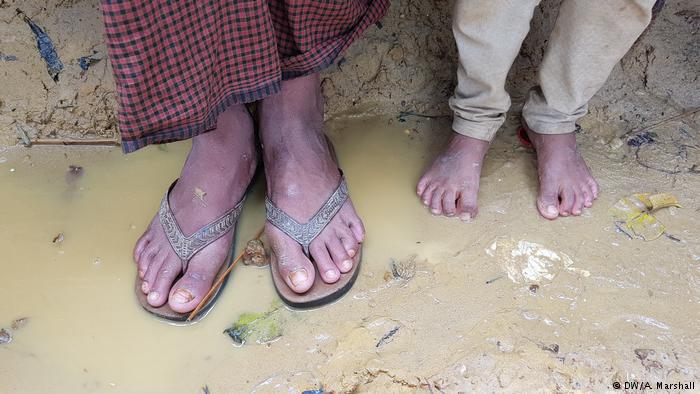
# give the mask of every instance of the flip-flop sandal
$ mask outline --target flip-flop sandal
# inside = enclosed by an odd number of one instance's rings
[[[521,145],[527,148],[534,148],[534,146],[531,141],[524,126],[520,126],[518,129],[516,134]]]
[[[309,249],[311,243],[325,228],[339,211],[347,200],[349,196],[347,184],[343,173],[339,168],[340,176],[339,184],[319,210],[304,224],[298,222],[276,206],[270,199],[266,196],[266,211],[267,221],[301,245],[305,255],[313,262]],[[319,307],[339,299],[350,290],[358,277],[362,252],[362,245],[360,245],[358,252],[353,258],[353,267],[350,272],[340,274],[339,280],[331,284],[324,283],[315,264],[316,272],[314,283],[308,291],[302,294],[297,293],[290,289],[278,269],[277,258],[273,251],[270,252],[270,264],[272,277],[275,288],[281,299],[289,306],[301,309]],[[327,138],[332,154],[337,161],[333,147]]]
[[[182,269],[179,277],[186,272],[189,263],[193,256],[210,244],[226,234],[234,228],[241,213],[245,197],[233,208],[217,219],[201,228],[188,237],[184,235],[170,207],[169,196],[177,181],[176,179],[171,185],[162,200],[158,214],[160,223],[172,248],[180,259],[182,264]],[[186,322],[190,313],[180,313],[172,310],[167,303],[160,307],[153,307],[147,301],[147,296],[141,289],[142,281],[137,274],[135,284],[135,293],[140,303],[145,310],[160,318],[175,322]],[[227,282],[224,281],[201,310],[193,318],[191,322],[197,321],[206,315],[212,307]],[[229,253],[212,283],[216,282],[226,271],[233,261],[235,238]]]

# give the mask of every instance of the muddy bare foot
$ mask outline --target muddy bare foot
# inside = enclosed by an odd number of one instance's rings
[[[185,236],[189,236],[203,226],[215,220],[231,209],[241,200],[254,173],[257,159],[254,142],[253,125],[251,117],[242,105],[237,105],[220,115],[217,129],[193,138],[192,147],[177,183],[170,195],[171,208]],[[187,270],[177,282],[173,283],[181,273],[181,261],[172,248],[156,216],[135,246],[134,257],[138,267],[138,274],[143,281],[142,290],[147,296],[148,303],[157,308],[167,302],[174,311],[184,313],[192,311],[211,287],[214,278],[228,254],[233,238],[233,230],[195,254],[190,261]]]
[[[275,205],[301,223],[306,223],[324,203],[340,182],[340,174],[323,132],[323,104],[318,77],[316,74],[283,82],[281,93],[265,98],[259,107],[261,134],[268,195]],[[334,283],[340,279],[340,274],[352,270],[353,260],[365,235],[362,222],[356,213],[351,201],[347,200],[338,213],[310,245],[309,250],[324,283]],[[274,226],[267,222],[265,230],[279,265],[279,271],[289,287],[297,293],[304,293],[313,285],[316,273],[313,263],[304,254],[299,244]]]
[[[417,194],[434,215],[457,216],[464,221],[469,221],[477,215],[478,211],[477,200],[480,176],[483,160],[489,146],[489,142],[462,135],[454,132],[453,137],[446,148],[434,161],[422,177],[417,186]]]
[[[539,183],[540,187],[537,202],[538,210],[543,217],[552,220],[559,216],[580,215],[585,207],[590,207],[598,195],[599,188],[577,147],[575,133],[551,135],[537,133],[526,127],[527,134],[537,153]]]

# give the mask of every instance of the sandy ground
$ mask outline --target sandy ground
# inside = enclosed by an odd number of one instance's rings
[[[655,129],[658,141],[635,148],[624,143],[611,145],[598,135],[615,134],[599,123],[586,123],[580,138],[583,152],[603,190],[598,202],[581,217],[548,222],[538,216],[534,203],[537,186],[533,152],[521,147],[514,135],[516,121],[509,123],[488,154],[480,194],[480,215],[472,224],[431,216],[413,194],[416,180],[449,133],[449,120],[347,117],[328,122],[356,206],[369,231],[361,274],[353,290],[338,303],[311,312],[277,310],[282,336],[269,343],[249,342],[238,348],[223,331],[244,312],[265,312],[276,299],[267,269],[238,266],[215,309],[201,323],[190,327],[171,327],[143,313],[132,293],[135,268],[129,251],[155,211],[163,191],[178,171],[188,147],[185,142],[123,156],[117,149],[12,148],[0,152],[0,182],[10,193],[0,193],[1,298],[13,301],[0,303],[0,327],[10,329],[14,341],[0,346],[0,392],[160,392],[195,393],[205,386],[212,392],[295,392],[322,387],[327,392],[436,392],[608,391],[615,382],[700,382],[700,243],[697,156],[676,157],[672,162],[646,156],[652,151],[673,152],[686,132],[697,142],[698,134],[679,121]],[[648,242],[629,238],[617,230],[607,210],[619,199],[636,192],[669,192],[677,196],[684,208],[667,208],[656,214],[671,236]],[[260,182],[247,202],[238,239],[249,239],[263,223],[262,186]],[[415,275],[406,281],[390,274],[392,261],[404,262],[415,254]],[[27,325],[12,331],[11,321],[26,316]],[[68,165],[81,165],[82,176],[68,175]]]

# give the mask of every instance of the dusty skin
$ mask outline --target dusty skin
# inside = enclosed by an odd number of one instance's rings
[[[29,318],[10,343],[0,345],[0,393],[86,392],[90,393],[201,392],[204,385],[212,392],[297,392],[320,387],[335,392],[419,392],[571,390],[598,391],[611,389],[614,380],[699,381],[700,249],[699,175],[688,171],[699,163],[696,150],[678,159],[673,146],[685,133],[698,134],[689,124],[670,123],[656,129],[657,142],[637,152],[644,166],[683,171],[673,175],[642,167],[626,144],[614,143],[614,132],[587,122],[578,142],[603,191],[595,205],[581,216],[549,222],[539,216],[534,205],[537,187],[533,153],[520,147],[514,135],[517,120],[511,120],[487,154],[480,190],[480,214],[473,223],[431,216],[412,192],[419,176],[449,135],[449,120],[341,118],[327,122],[352,190],[354,201],[368,231],[362,271],[355,288],[343,300],[320,310],[304,312],[281,311],[283,336],[270,344],[249,343],[237,348],[223,332],[243,312],[264,312],[275,298],[267,269],[239,265],[215,308],[203,322],[190,327],[172,327],[151,317],[140,309],[131,290],[136,269],[130,251],[185,157],[187,142],[151,148],[126,157],[117,149],[35,148],[0,149],[0,245],[3,257],[0,261],[0,328],[9,328],[15,318]],[[616,230],[607,211],[618,199],[633,192],[673,192],[685,208],[660,210],[657,215],[677,241],[664,236],[652,242],[629,239]],[[246,205],[238,237],[239,250],[263,223],[261,178]],[[415,275],[393,279],[390,262],[415,256]],[[68,174],[70,164],[82,166],[82,172]]]

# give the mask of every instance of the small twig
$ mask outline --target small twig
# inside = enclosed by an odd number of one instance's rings
[[[236,265],[243,257],[245,253],[245,250],[239,254],[233,262],[217,281],[212,285],[212,287],[206,295],[202,299],[195,309],[191,312],[186,321],[191,321],[199,312],[206,304],[215,292],[220,286]],[[259,230],[254,239],[257,240],[263,235],[264,227]]]
[[[118,140],[105,138],[106,139],[85,139],[81,140],[77,139],[58,139],[44,138],[42,139],[38,139],[31,141],[31,145],[76,145],[99,146],[120,146],[121,144]]]
[[[700,107],[694,108],[683,112],[679,114],[662,120],[656,123],[646,126],[631,130],[623,134],[622,137],[632,134],[647,130],[650,130],[670,122],[684,118],[695,113],[700,112]]]
[[[499,275],[501,276],[498,276],[494,278],[490,279],[486,281],[485,280],[485,284],[490,284],[502,278],[503,276],[504,275]]]

